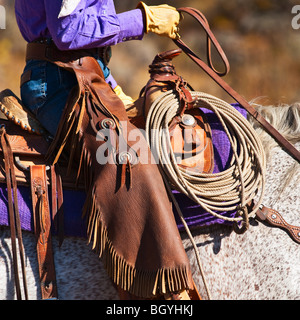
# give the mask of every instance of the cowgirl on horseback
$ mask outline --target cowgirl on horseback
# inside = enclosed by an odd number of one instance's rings
[[[97,143],[89,137],[96,125],[105,121],[111,131],[121,136],[122,132],[118,121],[127,121],[130,132],[131,128],[125,110],[125,105],[133,100],[124,94],[111,74],[107,65],[111,56],[111,46],[130,40],[141,40],[145,34],[150,32],[173,39],[177,37],[180,16],[176,9],[168,5],[148,6],[142,2],[133,10],[117,14],[112,0],[95,1],[91,0],[54,0],[50,1],[16,0],[15,7],[17,21],[22,35],[28,43],[25,68],[21,78],[21,98],[26,107],[34,113],[37,118],[58,144],[73,130],[73,126],[76,122],[79,147],[87,152],[81,154],[79,163],[86,161],[87,167],[94,173],[87,187],[87,202],[85,206],[90,224],[88,237],[94,241],[96,250],[104,259],[106,269],[119,291],[121,298],[191,299],[188,293],[195,290],[192,279],[189,261],[182,244],[164,185],[156,165],[130,164],[126,153],[126,164],[107,165],[100,167],[94,160]],[[122,181],[129,182],[129,187],[122,186]],[[67,122],[72,114],[75,122]],[[95,110],[104,110],[104,114],[97,111],[93,114]],[[116,192],[116,183],[121,185]]]

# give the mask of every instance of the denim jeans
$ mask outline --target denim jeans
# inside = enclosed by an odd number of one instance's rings
[[[71,90],[77,83],[76,76],[71,72],[61,68],[54,64],[46,61],[34,60],[27,61],[24,72],[31,70],[30,80],[21,85],[21,99],[25,106],[35,114],[37,118],[47,131],[53,136],[55,135],[59,122],[69,94]],[[104,77],[107,78],[110,74],[110,70],[105,66],[101,60],[97,60],[104,73]]]

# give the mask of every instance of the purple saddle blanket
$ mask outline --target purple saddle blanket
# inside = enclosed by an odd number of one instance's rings
[[[66,236],[86,237],[86,228],[85,221],[81,218],[83,205],[86,197],[84,191],[74,190],[70,190],[64,189],[64,202],[63,206],[64,214],[64,231]],[[214,158],[215,162],[214,171],[216,173],[225,170],[228,166],[232,155],[229,140],[223,129],[221,124],[214,113],[208,110],[203,109],[208,119],[212,132],[212,137],[214,148]],[[187,223],[191,227],[207,226],[214,224],[231,224],[229,222],[219,219],[204,211],[200,206],[184,195],[176,191],[173,191]],[[33,218],[31,212],[32,205],[30,191],[30,187],[18,186],[18,203],[22,230],[33,231]],[[9,226],[7,189],[5,184],[0,184],[0,225]],[[244,116],[246,116],[246,110],[236,103],[232,105]],[[183,226],[174,208],[174,214],[179,230],[183,230]],[[236,212],[223,212],[222,215],[229,217],[233,217]]]

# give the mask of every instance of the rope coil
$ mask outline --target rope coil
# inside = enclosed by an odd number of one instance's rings
[[[228,169],[218,173],[192,173],[179,166],[176,161],[171,145],[168,127],[172,119],[178,114],[180,107],[178,96],[175,91],[169,90],[157,98],[150,107],[146,122],[146,137],[154,156],[158,160],[165,179],[171,187],[184,194],[194,201],[209,213],[218,218],[236,223],[247,220],[256,213],[262,201],[264,193],[266,157],[261,141],[249,122],[232,106],[224,101],[206,93],[191,91],[191,95],[195,101],[194,108],[207,108],[216,114],[228,137],[233,152]],[[233,218],[222,215],[220,212],[237,211],[243,210],[259,193],[259,198],[250,212]]]
[[[265,178],[266,156],[260,139],[248,121],[231,105],[211,95],[205,93],[192,91],[190,92],[194,101],[194,108],[205,108],[215,112],[230,142],[233,153],[228,169],[218,173],[194,173],[188,172],[177,164],[171,145],[168,127],[174,117],[178,115],[181,109],[177,91],[169,90],[161,95],[152,103],[146,121],[146,139],[156,160],[159,164],[166,187],[193,247],[198,265],[209,300],[211,300],[211,295],[204,272],[197,246],[182,213],[179,205],[172,192],[172,187],[184,194],[197,203],[205,210],[218,218],[233,222],[233,228],[236,233],[241,234],[249,228],[249,217],[255,214],[262,202],[265,186]],[[260,192],[259,198],[249,213],[247,206]],[[236,218],[231,218],[217,212],[236,211]]]

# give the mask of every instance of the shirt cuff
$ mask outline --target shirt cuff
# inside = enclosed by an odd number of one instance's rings
[[[133,9],[135,10],[128,11],[118,14],[117,15],[120,25],[119,42],[123,42],[131,40],[140,40],[143,38],[144,34],[144,25],[142,11],[139,9]]]
[[[106,83],[108,83],[112,88],[113,89],[117,86],[117,82],[116,81],[110,73],[109,76],[105,79]]]

